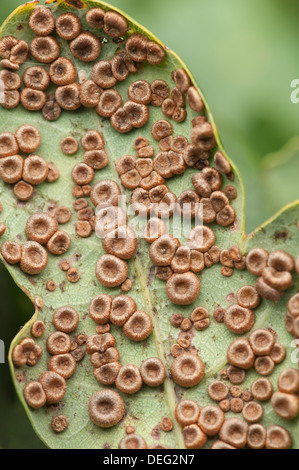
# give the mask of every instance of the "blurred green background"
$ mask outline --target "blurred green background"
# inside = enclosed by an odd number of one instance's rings
[[[299,2],[295,0],[228,0],[184,0],[153,0],[149,1],[131,0],[116,0],[109,3],[121,9],[155,34],[170,48],[180,55],[191,70],[207,99],[219,129],[220,136],[228,153],[240,169],[247,192],[246,224],[247,232],[251,231],[284,205],[299,198],[298,180],[299,168],[299,104],[293,104],[290,99],[292,79],[299,78],[299,64],[298,55],[299,31],[297,22],[299,15]],[[43,446],[33,432],[24,412],[17,399],[11,383],[7,366],[0,364],[0,445],[4,448],[37,448]],[[0,265],[0,293],[1,297],[0,336],[8,346],[12,338],[33,313],[33,307],[26,297],[18,290],[9,276]],[[0,24],[18,6],[25,2],[18,0],[0,0]]]

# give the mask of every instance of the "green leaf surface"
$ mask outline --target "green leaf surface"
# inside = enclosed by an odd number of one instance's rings
[[[44,348],[43,357],[35,367],[19,369],[10,364],[16,389],[38,436],[51,448],[117,448],[119,442],[125,435],[125,427],[131,424],[149,445],[160,443],[173,448],[184,448],[183,432],[173,416],[176,403],[181,397],[192,398],[202,406],[211,402],[206,392],[209,382],[217,376],[226,364],[226,349],[235,336],[222,324],[218,324],[212,320],[209,328],[201,332],[195,331],[192,343],[197,349],[206,366],[205,378],[199,385],[188,390],[175,385],[170,375],[172,359],[170,348],[176,341],[178,332],[170,323],[170,317],[176,311],[188,316],[195,306],[205,306],[211,313],[218,306],[226,307],[235,302],[235,294],[242,285],[255,283],[255,277],[246,271],[236,271],[230,279],[221,276],[219,264],[204,270],[199,276],[202,286],[198,299],[188,307],[177,307],[171,303],[165,293],[165,283],[156,278],[148,254],[149,245],[143,240],[138,240],[138,252],[129,263],[129,276],[133,281],[133,287],[129,294],[137,302],[138,309],[147,311],[152,317],[154,329],[150,337],[142,343],[133,343],[124,336],[121,329],[112,325],[111,332],[115,337],[122,364],[134,363],[138,366],[147,358],[158,355],[165,364],[168,375],[163,387],[152,389],[144,385],[135,396],[124,395],[126,414],[118,426],[103,430],[93,425],[88,416],[88,402],[93,393],[102,388],[93,377],[93,369],[88,357],[77,365],[76,373],[67,381],[68,388],[63,401],[59,406],[50,406],[37,410],[29,409],[23,398],[24,383],[36,379],[46,370],[49,357],[45,345],[46,337],[53,332],[52,317],[56,308],[65,305],[73,306],[80,314],[80,323],[75,333],[95,334],[95,324],[88,315],[89,302],[99,293],[120,294],[122,290],[105,288],[97,281],[94,271],[96,261],[104,252],[101,241],[95,234],[86,239],[79,238],[75,231],[76,218],[74,213],[71,220],[61,228],[68,232],[72,240],[71,248],[64,257],[79,270],[81,278],[77,285],[67,282],[65,273],[58,268],[61,258],[50,254],[47,268],[40,276],[27,276],[16,266],[6,266],[16,283],[33,301],[38,297],[43,299],[44,307],[36,310],[35,315],[14,339],[10,351],[22,338],[30,336],[31,324],[38,318],[46,323],[46,334],[36,342]],[[141,135],[147,137],[158,153],[158,143],[151,138],[151,126],[158,119],[164,118],[160,108],[150,107],[150,119],[146,126],[125,135],[118,134],[110,125],[109,121],[99,117],[94,111],[82,108],[75,112],[63,112],[59,120],[53,123],[45,121],[40,113],[31,113],[20,106],[12,111],[1,109],[0,132],[7,131],[14,132],[23,122],[35,125],[41,133],[42,142],[38,152],[46,161],[55,163],[61,174],[56,183],[44,183],[38,186],[34,198],[27,203],[17,202],[11,188],[0,181],[1,198],[4,208],[1,218],[7,228],[2,240],[15,240],[21,243],[27,241],[24,229],[29,216],[38,211],[47,211],[53,203],[73,207],[71,170],[74,164],[83,160],[83,152],[81,148],[74,157],[67,157],[61,152],[60,141],[70,134],[79,140],[88,129],[97,129],[103,134],[109,159],[107,167],[97,173],[94,182],[108,178],[119,182],[114,163],[122,156],[134,153],[134,140]],[[249,237],[244,233],[244,212],[245,200],[243,183],[236,167],[232,164],[235,176],[234,184],[238,192],[238,198],[232,203],[238,217],[231,229],[212,224],[217,243],[223,250],[237,243],[244,254],[255,246],[263,246],[270,250],[282,248],[297,256],[299,233],[297,224],[299,219],[299,203],[293,204]],[[283,319],[288,298],[298,289],[298,276],[294,285],[277,304],[264,300],[257,310],[255,327],[270,326],[278,332],[278,339],[288,350],[287,358],[270,377],[275,388],[279,370],[291,364],[292,338],[285,330]],[[176,54],[167,49],[165,62],[158,66],[144,65],[138,73],[132,74],[123,82],[119,82],[115,87],[126,100],[128,86],[137,79],[152,81],[160,77],[172,87],[171,73],[175,68],[186,67]],[[29,42],[34,36],[28,25],[28,17],[35,5],[28,4],[17,9],[2,26],[1,36],[12,34]],[[60,0],[52,5],[55,17],[65,11],[75,11],[82,21],[83,29],[88,29],[85,19],[86,9],[98,5],[110,6],[92,1],[77,2],[85,8],[74,8],[69,1]],[[281,422],[267,402],[262,424],[280,423],[291,431],[294,448],[299,448],[298,419],[291,423]],[[191,187],[191,178],[195,171],[189,168],[184,174],[167,181],[169,188],[178,196],[183,190]],[[69,428],[60,436],[51,431],[51,418],[62,412],[69,420]],[[183,123],[172,122],[175,135],[182,134],[189,138],[192,118],[196,115],[187,105],[188,119]],[[110,40],[103,47],[100,59],[111,59],[122,46]],[[162,416],[170,416],[175,424],[172,432],[163,433],[158,426]],[[140,31],[159,42],[152,34],[128,18],[132,31]],[[208,117],[214,127],[218,148],[224,152],[212,116],[206,103]],[[60,40],[61,55],[71,57],[68,44]],[[53,292],[46,291],[46,282],[52,278],[59,287]],[[92,66],[75,60],[78,71],[83,69],[89,74]],[[256,372],[250,371],[243,387],[247,388],[256,376]],[[21,67],[21,73],[28,66],[28,62]],[[130,191],[122,190],[129,199]],[[224,186],[231,183],[225,177]],[[183,234],[181,240],[183,244],[186,238]]]

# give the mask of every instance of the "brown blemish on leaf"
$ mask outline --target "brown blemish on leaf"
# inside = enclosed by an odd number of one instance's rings
[[[191,344],[192,339],[196,336],[195,335],[194,331],[195,330],[191,329],[187,331],[180,331],[178,338],[184,338],[189,340]]]
[[[278,335],[276,331],[277,330],[275,330],[269,326],[270,327],[266,327],[267,330],[271,332],[275,339],[276,342],[278,338]]]
[[[21,24],[19,24],[16,29],[19,31],[23,30],[24,28],[25,27]]]
[[[60,284],[58,285],[60,286],[58,286],[60,290],[62,293],[65,292],[65,287],[66,281],[64,281]]]
[[[192,345],[190,348],[190,352],[194,351],[194,352],[196,351],[199,356],[201,354],[201,350],[200,348],[196,348],[196,347]]]
[[[50,213],[53,213],[55,210],[57,206],[55,202],[50,202],[47,207],[47,211]]]
[[[44,305],[44,304],[43,300],[39,297],[38,297],[36,298],[35,298],[33,302],[36,310],[42,309]]]
[[[228,294],[226,297],[227,302],[230,303],[234,303],[235,301],[235,293],[231,292],[233,293]]]
[[[151,432],[151,435],[154,440],[159,440],[161,437],[161,429],[159,425],[158,425],[154,427]]]
[[[25,373],[17,373],[16,372],[15,377],[18,383],[26,383],[26,377]]]
[[[46,405],[47,409],[50,411],[56,412],[62,410],[64,407],[65,406],[63,402],[61,402],[57,404]]]
[[[289,235],[289,232],[286,230],[282,231],[276,231],[274,234],[274,240],[281,240],[286,241]]]
[[[144,350],[148,349],[149,345],[148,341],[146,340],[144,341],[143,342],[143,348]]]
[[[104,449],[108,450],[111,449],[111,446],[109,442],[105,442],[103,446],[103,450]]]
[[[32,200],[33,196],[27,201],[17,201],[17,206],[20,207],[26,207],[31,200]]]
[[[236,215],[234,223],[230,226],[230,230],[231,232],[235,232],[239,230],[239,223],[238,218]]]
[[[182,397],[181,394],[181,393],[178,387],[177,386],[176,384],[174,387],[174,389],[175,395],[178,403],[179,402],[180,402]]]
[[[77,263],[81,258],[82,256],[82,254],[78,253],[75,253],[74,257]]]
[[[30,283],[34,286],[37,284],[37,281],[31,277],[29,276],[27,276],[28,279]]]

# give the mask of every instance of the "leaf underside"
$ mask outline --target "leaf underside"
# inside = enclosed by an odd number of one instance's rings
[[[117,448],[119,442],[125,435],[125,427],[131,424],[149,445],[160,443],[173,448],[184,448],[182,432],[174,417],[176,402],[183,397],[195,400],[202,406],[212,403],[207,393],[207,386],[226,365],[226,350],[231,341],[237,337],[224,326],[212,320],[209,328],[201,332],[194,330],[193,342],[206,366],[205,378],[199,385],[190,389],[184,389],[174,384],[170,376],[171,355],[170,348],[176,342],[178,330],[171,326],[170,317],[177,311],[189,316],[192,309],[200,304],[211,312],[218,306],[226,307],[235,302],[235,294],[241,286],[255,283],[255,277],[246,271],[235,271],[231,279],[221,276],[219,264],[204,270],[199,276],[202,286],[198,299],[191,306],[177,307],[171,303],[165,293],[165,283],[156,278],[148,254],[149,245],[143,240],[138,240],[138,252],[129,263],[129,276],[134,285],[129,294],[136,302],[139,310],[144,310],[152,316],[154,329],[150,337],[142,343],[133,343],[122,334],[122,330],[112,325],[111,332],[115,337],[122,364],[134,363],[138,366],[148,357],[158,356],[166,363],[167,379],[164,385],[154,390],[144,385],[136,395],[125,397],[125,416],[120,424],[110,429],[100,429],[91,422],[88,415],[88,402],[93,393],[102,388],[93,377],[93,369],[88,357],[78,364],[75,374],[67,381],[67,391],[62,404],[32,411],[23,399],[23,384],[36,379],[47,369],[48,355],[45,344],[46,337],[53,332],[52,317],[56,308],[65,305],[73,306],[80,314],[80,323],[75,333],[95,334],[95,325],[88,314],[89,301],[101,292],[119,296],[122,290],[104,288],[96,279],[94,269],[97,260],[104,252],[100,239],[94,234],[86,239],[79,238],[75,231],[75,214],[63,228],[72,238],[71,248],[63,257],[79,270],[81,278],[77,284],[69,283],[58,265],[62,258],[50,254],[47,268],[41,275],[30,277],[21,272],[18,266],[6,266],[20,288],[33,300],[38,297],[43,299],[44,307],[38,310],[13,341],[11,349],[24,337],[30,336],[31,325],[38,318],[46,323],[46,335],[35,341],[45,349],[42,358],[34,368],[14,368],[10,356],[10,365],[16,389],[37,434],[50,448]],[[114,164],[121,156],[134,153],[134,140],[141,135],[147,137],[158,153],[158,143],[151,138],[151,126],[156,120],[164,118],[160,108],[150,107],[150,119],[146,126],[124,135],[118,134],[107,120],[97,115],[95,111],[82,108],[75,112],[63,112],[58,121],[52,123],[45,120],[40,113],[29,112],[20,106],[12,111],[1,109],[0,132],[8,131],[13,132],[24,122],[39,128],[42,140],[38,153],[47,161],[55,163],[60,172],[60,178],[54,184],[44,183],[37,187],[35,197],[27,203],[18,203],[11,188],[0,180],[1,198],[4,208],[1,218],[7,228],[1,241],[12,240],[22,243],[26,241],[24,227],[29,216],[38,211],[46,211],[54,203],[71,207],[73,203],[71,171],[74,164],[83,160],[83,150],[79,150],[75,156],[67,157],[61,152],[60,141],[70,134],[79,140],[88,129],[98,129],[104,137],[109,163],[103,170],[96,172],[94,183],[107,178],[119,181]],[[234,184],[239,196],[232,204],[238,216],[233,228],[224,228],[215,224],[211,225],[216,235],[216,244],[224,250],[235,244],[240,246],[243,254],[260,245],[268,250],[284,249],[294,256],[298,255],[299,229],[299,203],[292,204],[249,237],[244,232],[244,187],[237,169],[232,164],[235,176]],[[277,376],[282,369],[291,365],[292,337],[286,332],[283,319],[287,309],[287,299],[299,289],[298,275],[292,287],[277,304],[264,300],[256,311],[256,327],[271,327],[278,332],[278,340],[287,350],[287,359],[275,369],[270,377],[275,389]],[[123,82],[118,82],[115,87],[126,101],[128,86],[137,79],[152,81],[160,77],[173,87],[170,75],[173,70],[185,66],[173,52],[167,49],[166,58],[160,66],[144,64],[139,72],[132,74]],[[12,35],[30,42],[34,36],[28,25],[28,18],[35,5],[29,4],[18,8],[3,25],[0,36]],[[286,427],[292,435],[294,448],[299,448],[298,421],[284,422],[275,415],[270,403],[266,403],[261,424],[267,426],[276,423]],[[104,4],[84,0],[84,8],[74,8],[63,0],[50,5],[55,16],[67,11],[73,11],[80,17],[84,29],[88,29],[85,17],[88,8]],[[184,174],[167,181],[168,188],[178,196],[185,189],[191,188],[191,177],[196,170],[188,168]],[[175,135],[190,136],[192,118],[197,115],[187,106],[188,117],[185,122],[179,124],[172,121]],[[52,432],[51,420],[57,413],[68,416],[69,427],[62,435]],[[110,40],[103,47],[100,59],[112,58],[119,46]],[[162,416],[170,416],[175,424],[172,432],[163,433],[158,426]],[[157,41],[155,37],[127,17],[131,29],[142,33]],[[66,42],[60,40],[61,54],[74,60]],[[258,374],[251,369],[242,388],[248,388]],[[78,71],[84,69],[89,76],[92,65],[75,60]],[[219,150],[224,152],[212,117],[206,105],[208,118],[213,124]],[[54,292],[46,291],[46,282],[52,278],[58,286]],[[27,63],[21,66],[21,72],[31,64]],[[128,198],[131,192],[123,189]],[[224,185],[231,184],[225,177]]]

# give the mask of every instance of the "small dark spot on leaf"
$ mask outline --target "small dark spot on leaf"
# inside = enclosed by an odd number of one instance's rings
[[[37,281],[31,277],[29,276],[27,276],[28,279],[30,283],[34,286],[37,284]]]
[[[237,216],[236,217],[234,223],[230,226],[230,230],[231,232],[235,232],[239,230],[239,222]]]
[[[274,234],[274,239],[277,240],[283,240],[283,241],[287,240],[288,236],[289,236],[289,232],[286,230],[282,231],[276,231]]]
[[[19,24],[16,29],[19,31],[23,30],[24,28],[25,27],[21,24]]]
[[[30,202],[31,200],[32,202],[32,198],[28,201],[18,201],[17,204],[18,207],[26,207]]]
[[[192,329],[190,330],[186,332],[185,332],[181,330],[179,334],[178,338],[183,338],[187,339],[191,342],[192,340],[195,336],[195,334],[193,330]]]
[[[65,406],[63,402],[61,402],[57,404],[46,405],[47,409],[50,411],[56,412],[64,408],[64,406]]]
[[[65,281],[63,281],[60,285],[59,283],[59,289],[62,291],[60,292],[65,292]]]
[[[178,402],[180,402],[182,397],[179,389],[176,384],[174,387],[175,394]]]
[[[226,297],[227,302],[232,303],[235,301],[235,293],[231,292],[233,293],[228,294]]]
[[[278,335],[276,331],[272,328],[271,327],[267,327],[266,329],[271,332],[275,339],[275,341],[277,341]]]
[[[24,383],[26,382],[26,378],[25,373],[17,373],[16,372],[15,377],[18,383]]]
[[[103,449],[107,449],[105,450],[111,449],[111,447],[110,443],[106,442],[105,442],[103,446]]]
[[[47,211],[51,213],[52,212],[55,210],[57,206],[56,203],[51,201],[47,206]]]
[[[159,425],[158,425],[154,427],[151,432],[151,435],[154,440],[159,440],[161,436],[161,430]]]

